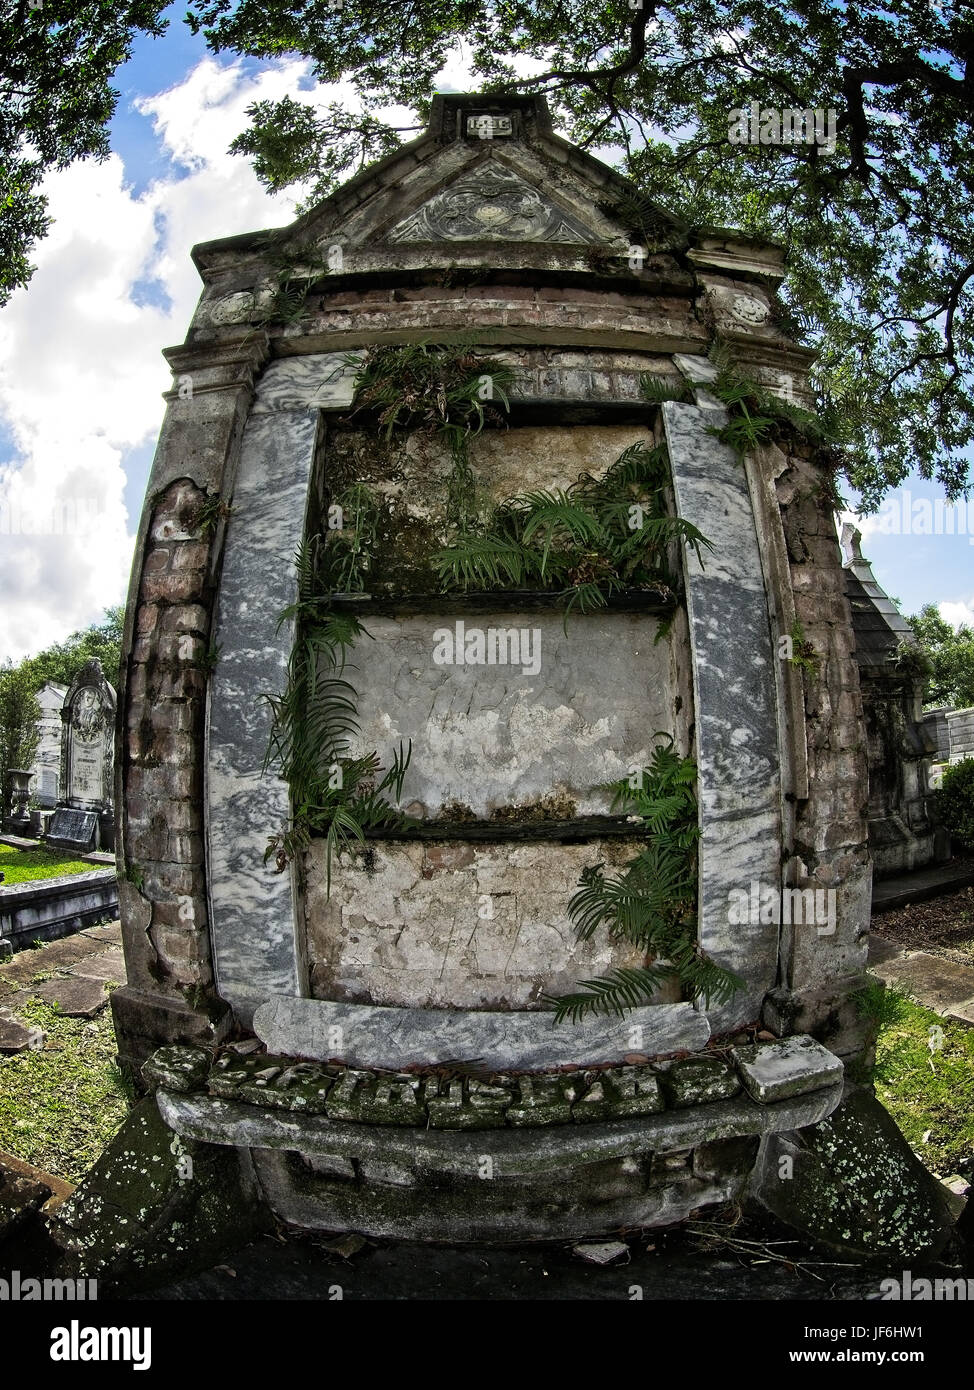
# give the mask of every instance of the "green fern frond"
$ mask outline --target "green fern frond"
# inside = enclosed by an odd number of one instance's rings
[[[644,399],[654,404],[661,404],[668,401],[685,402],[689,399],[688,384],[683,381],[669,381],[645,372],[640,379],[640,390]]]
[[[591,1015],[621,1015],[649,1001],[666,981],[674,977],[675,972],[670,966],[648,966],[638,968],[619,968],[608,972],[605,976],[579,982],[578,992],[560,996],[543,996],[544,1002],[554,1005],[554,1022],[560,1023],[566,1020],[576,1023]]]

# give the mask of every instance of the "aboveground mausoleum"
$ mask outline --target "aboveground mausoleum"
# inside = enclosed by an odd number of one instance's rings
[[[152,1091],[107,1159],[114,1187],[96,1173],[60,1215],[60,1238],[84,1254],[95,1202],[135,1202],[137,1153],[194,1158],[170,1174],[164,1201],[138,1196],[138,1236],[113,1247],[117,1269],[179,1220],[170,1249],[191,1260],[205,1230],[267,1212],[302,1227],[458,1241],[561,1238],[672,1222],[749,1196],[829,1247],[867,1258],[942,1249],[950,1224],[935,1189],[866,1088],[872,1030],[860,1007],[870,906],[865,735],[827,447],[808,411],[810,354],[782,331],[775,295],[784,273],[781,249],[728,231],[692,231],[644,200],[615,172],[553,134],[542,99],[437,96],[427,133],[352,180],[290,227],[198,245],[203,291],[184,346],[167,351],[173,382],[140,528],[127,613],[117,768],[118,848],[128,982],[112,999],[121,1055]],[[607,977],[634,1007],[606,1012],[555,1001],[596,995]]]

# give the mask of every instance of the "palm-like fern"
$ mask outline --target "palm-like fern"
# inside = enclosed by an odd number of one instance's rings
[[[712,432],[742,455],[786,433],[793,434],[813,445],[821,445],[838,440],[841,433],[834,417],[821,417],[780,398],[744,373],[726,344],[717,339],[708,354],[717,371],[716,381],[695,383],[712,391],[728,409],[731,417],[726,426]]]
[[[556,1020],[578,1020],[590,1013],[619,1014],[648,1001],[665,981],[676,978],[689,998],[727,1000],[742,981],[702,955],[696,942],[697,916],[697,844],[699,836],[696,796],[696,767],[691,759],[677,756],[671,740],[656,745],[649,768],[643,769],[638,787],[625,779],[609,784],[613,810],[623,809],[641,822],[649,837],[646,846],[617,876],[607,876],[602,865],[586,867],[568,908],[580,939],[587,939],[604,927],[614,941],[626,941],[644,949],[654,960],[642,967],[619,967],[598,978],[581,981],[577,992],[547,999],[554,1007]]]
[[[322,571],[347,583],[360,580],[364,569],[358,560],[349,560],[350,550],[335,559],[334,531],[326,544],[320,536],[302,544],[296,556],[297,596],[281,615],[280,622],[293,621],[298,627],[283,694],[266,696],[273,716],[264,770],[273,764],[290,787],[291,817],[287,826],[270,837],[264,859],[274,857],[279,871],[309,845],[314,834],[326,837],[326,891],[330,894],[333,855],[364,841],[366,831],[403,827],[408,819],[384,797],[390,790],[398,802],[412,752],[400,744],[384,774],[375,751],[354,759],[350,754],[350,736],[358,730],[355,688],[344,677],[349,649],[357,638],[369,635],[356,617],[331,610],[331,591],[322,592]]]
[[[354,414],[362,410],[376,411],[387,438],[398,430],[430,429],[442,431],[453,445],[457,437],[479,432],[489,419],[500,419],[496,403],[509,410],[508,392],[517,377],[513,369],[499,361],[479,354],[467,343],[445,345],[422,342],[414,344],[372,347],[361,361],[356,354],[347,359],[357,370]]]
[[[500,589],[528,584],[560,592],[568,611],[577,606],[583,613],[605,605],[610,594],[625,587],[654,588],[666,595],[675,587],[666,565],[667,547],[678,539],[698,553],[712,545],[690,522],[669,515],[665,499],[669,476],[666,449],[639,442],[627,448],[599,480],[585,473],[568,490],[538,490],[516,495],[495,508],[486,523],[457,533],[452,544],[435,553],[433,562],[444,588]]]

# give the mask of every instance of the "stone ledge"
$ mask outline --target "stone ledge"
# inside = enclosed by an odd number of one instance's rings
[[[212,1066],[205,1048],[177,1046],[160,1049],[143,1068],[146,1082],[170,1094],[208,1090],[210,1099],[272,1111],[327,1118],[329,1122],[458,1131],[503,1131],[508,1128],[538,1128],[646,1118],[667,1110],[699,1110],[737,1098],[743,1085],[751,1104],[772,1104],[834,1087],[843,1080],[842,1063],[813,1039],[802,1036],[730,1051],[730,1061],[713,1051],[657,1063],[515,1075],[489,1072],[466,1063],[395,1072],[371,1071],[251,1051],[244,1056],[231,1045]]]
[[[254,1030],[270,1050],[324,1062],[338,1055],[351,1065],[396,1071],[421,1059],[432,1062],[444,1059],[476,1058],[485,1070],[541,1070],[560,1066],[620,1062],[632,1049],[633,1029],[641,1029],[639,1050],[649,1056],[682,1051],[697,1052],[709,1041],[711,1030],[707,1017],[686,1003],[642,1007],[623,1018],[592,1018],[579,1023],[554,1024],[552,1011],[484,1011],[381,1007],[277,996],[261,1004],[254,1014]]]
[[[118,917],[117,875],[115,869],[95,869],[86,873],[32,881],[0,888],[0,939],[17,949],[38,940],[51,941]]]
[[[490,1133],[489,1149],[496,1177],[514,1177],[641,1154],[686,1150],[715,1140],[790,1131],[820,1122],[834,1111],[842,1096],[841,1084],[808,1095],[763,1105],[741,1097],[691,1109],[601,1124],[561,1125],[532,1130],[495,1130]],[[412,1171],[444,1173],[466,1178],[477,1174],[487,1141],[485,1135],[357,1124],[245,1105],[199,1094],[180,1094],[160,1089],[156,1098],[164,1123],[178,1135],[205,1143],[242,1148],[298,1152],[306,1156],[361,1158],[401,1165]]]

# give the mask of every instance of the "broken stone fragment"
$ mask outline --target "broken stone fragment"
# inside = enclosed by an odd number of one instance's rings
[[[243,1056],[226,1053],[219,1057],[209,1073],[208,1086],[210,1093],[226,1099],[241,1099],[243,1086],[256,1087],[259,1083],[265,1091],[269,1082],[277,1075],[294,1065],[294,1059],[263,1054]],[[256,1094],[256,1103],[262,1103],[263,1097],[258,1090]]]
[[[483,1130],[504,1127],[507,1109],[514,1099],[513,1082],[504,1085],[496,1084],[497,1078],[489,1082],[473,1079],[466,1083],[460,1078],[448,1080],[433,1077],[427,1080],[425,1088],[425,1105],[431,1128],[457,1130]]]
[[[658,1113],[665,1108],[659,1085],[659,1078],[651,1066],[626,1066],[599,1073],[590,1073],[592,1082],[588,1089],[573,1106],[572,1111],[574,1119],[581,1121],[621,1118]]]
[[[575,1077],[557,1076],[544,1076],[532,1077],[524,1076],[519,1079],[519,1098],[507,1111],[507,1119],[510,1124],[521,1127],[566,1123],[572,1119],[572,1105],[580,1096],[580,1086]]]
[[[327,1067],[311,1063],[297,1063],[286,1068],[273,1068],[257,1072],[252,1080],[240,1084],[239,1097],[246,1102],[269,1105],[276,1108],[305,1113],[323,1113],[326,1107],[326,1099],[334,1080],[334,1073]],[[267,1070],[274,1074],[268,1075]]]
[[[588,1263],[604,1266],[624,1262],[629,1263],[630,1255],[628,1246],[620,1241],[605,1241],[603,1242],[585,1242],[574,1246],[571,1253]]]
[[[741,1083],[733,1069],[716,1057],[695,1056],[663,1064],[659,1067],[659,1080],[669,1104],[676,1109],[707,1104],[731,1098],[741,1090]]]
[[[739,1070],[745,1089],[752,1098],[760,1103],[770,1103],[840,1083],[843,1078],[843,1063],[820,1043],[807,1035],[796,1035],[780,1041],[735,1047],[731,1054]]]
[[[210,1054],[203,1049],[190,1046],[174,1045],[158,1049],[144,1064],[142,1074],[149,1087],[187,1093],[201,1088],[205,1085],[211,1062]]]

